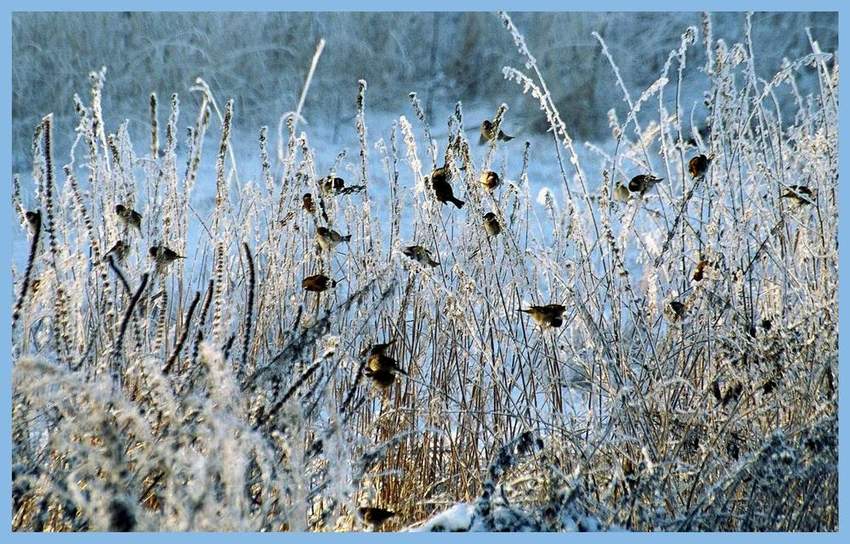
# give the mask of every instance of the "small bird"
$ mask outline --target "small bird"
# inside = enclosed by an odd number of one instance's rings
[[[376,354],[370,354],[368,357],[365,372],[368,377],[371,373],[396,372],[403,374],[407,374],[399,366],[397,361],[393,358],[387,355],[380,353]]]
[[[700,154],[690,159],[688,165],[688,169],[693,179],[702,178],[704,177],[708,170],[709,165],[713,157],[707,157],[706,155]]]
[[[459,210],[466,203],[454,197],[452,188],[449,181],[451,176],[450,169],[446,166],[434,169],[430,177],[431,183],[437,200],[442,203],[452,202]]]
[[[164,246],[151,246],[149,249],[149,256],[155,259],[156,264],[159,266],[163,266],[169,264],[178,259],[186,258],[180,255],[171,249],[163,245]]]
[[[493,171],[488,170],[482,172],[481,177],[481,182],[483,186],[487,189],[491,191],[497,188],[501,184],[501,180],[498,174]]]
[[[373,355],[380,355],[384,354],[389,347],[395,343],[396,339],[393,339],[388,342],[384,343],[373,344],[364,348],[361,352],[360,356]]]
[[[527,309],[519,309],[520,312],[527,313],[541,326],[560,327],[563,323],[563,314],[566,310],[565,306],[558,304],[546,304],[548,305],[538,306],[534,305]]]
[[[310,291],[320,293],[330,288],[334,288],[337,284],[336,281],[322,274],[318,274],[306,277],[302,281],[302,286],[306,291]]]
[[[803,205],[812,204],[814,199],[816,198],[816,193],[806,185],[792,185],[787,187],[789,190],[782,194],[782,198],[789,198],[798,205]]]
[[[361,506],[358,510],[361,517],[365,522],[376,528],[383,524],[388,520],[396,515],[396,513],[382,508]]]
[[[630,191],[634,193],[637,192],[642,196],[656,184],[664,179],[650,174],[643,174],[633,177],[630,181],[628,187]]]
[[[41,228],[42,222],[42,218],[40,210],[34,211],[25,211],[25,217],[27,221],[33,232]]]
[[[613,195],[615,200],[621,202],[627,202],[630,198],[631,194],[627,186],[620,182],[617,182],[614,189]]]
[[[119,203],[114,209],[119,218],[127,224],[132,226],[140,231],[141,227],[142,215],[136,211]]]
[[[303,195],[302,200],[302,206],[304,210],[311,214],[315,214],[316,208],[315,203],[313,200],[312,194],[308,192]]]
[[[107,257],[111,256],[116,258],[117,260],[122,261],[128,256],[131,248],[124,240],[118,240],[106,254]]]
[[[422,246],[414,245],[413,246],[409,246],[403,249],[403,254],[425,266],[434,267],[438,266],[440,263],[432,258],[430,251]]]
[[[373,371],[367,368],[363,373],[382,389],[386,389],[393,385],[395,381],[395,376],[394,372],[385,370]]]
[[[693,280],[699,282],[704,279],[704,275],[705,269],[708,265],[708,262],[705,260],[700,260],[697,264],[695,271],[693,275]]]
[[[499,140],[502,141],[509,141],[514,137],[506,135],[500,128],[497,135],[494,123],[487,119],[482,122],[480,129],[480,136],[479,143],[483,144],[489,141]]]
[[[355,185],[346,187],[343,178],[333,176],[329,176],[320,181],[320,186],[324,194],[347,194],[359,192],[365,189],[365,185]]]
[[[487,233],[491,236],[495,236],[501,233],[501,226],[494,212],[487,212],[483,217],[484,223],[484,227]]]
[[[317,233],[316,237],[318,245],[325,251],[330,252],[339,244],[343,242],[347,242],[351,240],[351,235],[342,235],[335,230],[319,226],[317,229]]]
[[[343,189],[345,184],[343,178],[332,176],[328,176],[320,181],[320,185],[323,192],[328,193],[334,193],[339,191]]]
[[[669,303],[668,307],[672,313],[672,319],[676,320],[684,318],[686,310],[686,305],[678,300],[673,300]]]

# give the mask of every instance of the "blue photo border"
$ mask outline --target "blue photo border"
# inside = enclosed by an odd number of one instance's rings
[[[586,542],[715,542],[722,538],[725,542],[831,542],[846,541],[848,531],[847,450],[847,381],[847,377],[848,321],[844,311],[839,313],[839,409],[839,531],[835,533],[663,533],[509,534],[474,535],[470,534],[330,533],[280,533],[266,534],[244,533],[152,533],[117,534],[103,533],[53,534],[11,533],[11,313],[13,301],[11,274],[12,229],[16,229],[11,199],[3,196],[0,230],[4,234],[5,250],[0,250],[0,308],[6,308],[0,315],[0,348],[10,356],[0,362],[0,431],[0,459],[4,468],[0,471],[0,526],[0,541],[11,542],[56,541],[94,543],[107,542],[136,543],[164,542],[193,543],[302,542],[472,542],[484,538],[488,541],[517,544],[560,541],[574,538]],[[499,9],[516,11],[839,11],[839,59],[847,59],[847,32],[850,10],[838,0],[787,1],[783,0],[717,0],[689,3],[664,0],[603,0],[564,2],[553,0],[431,0],[427,2],[402,4],[399,0],[371,0],[355,2],[342,0],[308,0],[284,1],[242,0],[235,2],[220,0],[112,0],[77,0],[73,2],[41,0],[5,0],[0,8],[0,101],[4,106],[2,113],[3,129],[0,133],[0,167],[5,195],[11,195],[12,156],[11,106],[12,84],[11,75],[12,15],[14,11],[491,11]],[[849,233],[841,219],[850,213],[850,194],[839,185],[839,308],[850,301],[847,281]],[[848,156],[847,122],[840,122],[839,164],[845,164]],[[840,121],[846,121],[848,108],[846,84],[840,84]]]

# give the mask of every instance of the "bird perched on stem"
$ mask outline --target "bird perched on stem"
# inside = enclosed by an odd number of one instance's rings
[[[349,194],[365,190],[365,185],[354,185],[346,187],[343,178],[332,176],[328,176],[321,180],[320,185],[322,192],[326,194]]]
[[[629,190],[634,193],[638,193],[642,196],[655,185],[664,179],[650,174],[643,174],[633,177],[630,181],[628,187]]]
[[[132,226],[141,231],[141,223],[142,217],[140,213],[122,204],[117,204],[114,209],[116,214],[124,223]]]
[[[149,256],[154,259],[158,267],[161,267],[169,264],[178,259],[186,258],[180,255],[171,249],[163,245],[156,245],[149,248]]]
[[[435,267],[439,265],[440,263],[432,258],[430,251],[422,246],[416,245],[406,247],[402,250],[403,254],[424,266]]]
[[[501,225],[500,225],[496,215],[494,212],[487,212],[483,217],[484,227],[489,236],[494,236],[498,235],[501,231]]]
[[[394,512],[382,508],[362,506],[358,508],[358,512],[361,518],[374,529],[379,527],[388,520],[396,515]]]
[[[492,141],[497,140],[506,142],[514,138],[507,135],[500,129],[496,133],[496,128],[494,123],[488,119],[485,119],[482,123],[480,129],[480,136],[479,143],[482,144]]]
[[[713,155],[709,156],[702,154],[695,156],[689,160],[688,167],[689,172],[693,179],[703,178],[707,172],[710,164],[713,159]]]
[[[393,358],[382,353],[370,354],[367,360],[364,370],[364,375],[369,378],[382,389],[386,389],[394,383],[395,379],[395,374],[398,373],[406,375],[406,372],[400,368],[397,361]]]
[[[119,261],[123,261],[129,254],[130,250],[130,246],[123,240],[118,240],[106,254],[105,256],[111,256],[115,258]]]
[[[480,180],[482,185],[488,190],[491,191],[497,188],[501,184],[501,180],[498,174],[493,171],[488,170],[482,172]]]
[[[318,244],[324,251],[329,252],[333,250],[337,245],[343,242],[347,242],[351,240],[351,235],[342,235],[335,230],[319,226],[317,229],[316,239]]]
[[[319,293],[323,292],[329,288],[333,288],[337,285],[336,281],[322,274],[318,274],[306,277],[302,281],[302,288],[308,291]]]
[[[534,305],[527,309],[519,309],[520,312],[527,313],[533,318],[536,323],[542,326],[555,327],[560,327],[563,323],[563,314],[566,310],[565,306],[558,304],[549,304],[540,306]]]
[[[430,178],[431,185],[437,200],[442,203],[452,202],[459,210],[466,203],[454,197],[452,187],[450,183],[451,175],[450,169],[444,165],[443,167],[437,168],[432,171]]]
[[[787,187],[789,190],[782,194],[782,198],[787,198],[799,206],[812,204],[816,196],[816,192],[804,185],[792,185]]]

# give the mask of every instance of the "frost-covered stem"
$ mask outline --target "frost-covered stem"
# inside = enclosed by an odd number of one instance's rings
[[[151,157],[154,161],[158,158],[159,152],[158,129],[157,102],[157,97],[156,93],[151,93],[149,102],[150,110],[151,136],[151,144],[150,149]]]
[[[240,374],[244,373],[246,368],[250,349],[250,340],[252,329],[253,311],[255,300],[255,289],[256,275],[253,257],[250,248],[247,243],[243,243],[243,248],[248,268],[248,280],[247,305],[245,311],[245,329],[243,335],[243,351],[239,370]]]
[[[14,308],[12,316],[12,329],[14,330],[16,323],[20,317],[20,313],[23,308],[30,285],[33,269],[37,254],[38,245],[42,229],[41,211],[35,212],[35,219],[31,222],[32,226],[32,238],[25,271],[19,296]]]
[[[163,374],[168,374],[176,361],[187,339],[191,326],[191,320],[200,298],[200,292],[196,291],[192,301],[188,309],[180,338],[176,340],[173,350],[162,370]]]

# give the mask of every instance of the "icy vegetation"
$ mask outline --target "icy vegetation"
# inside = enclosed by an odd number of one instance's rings
[[[570,80],[549,77],[511,16],[488,15],[487,35],[505,34],[515,49],[494,67],[508,90],[534,110],[547,131],[526,137],[503,99],[484,112],[452,100],[442,118],[413,91],[403,111],[372,121],[367,80],[347,88],[349,148],[331,146],[337,131],[308,114],[311,91],[327,83],[317,76],[332,39],[302,57],[301,80],[285,115],[246,140],[247,129],[235,131],[240,109],[198,77],[187,95],[149,95],[143,141],[103,106],[110,69],[91,72],[88,97],[74,96],[76,128],[65,132],[51,113],[35,125],[28,170],[14,175],[12,196],[22,235],[13,266],[13,529],[20,531],[332,531],[371,530],[470,531],[825,531],[837,529],[837,301],[838,61],[804,28],[809,50],[765,74],[754,51],[752,15],[740,15],[741,39],[726,43],[705,14],[699,26],[685,26],[646,83],[636,87],[623,74],[603,31],[589,36],[603,68],[593,72],[619,94],[605,118],[608,134],[591,144],[576,140],[554,94],[569,92]]]

